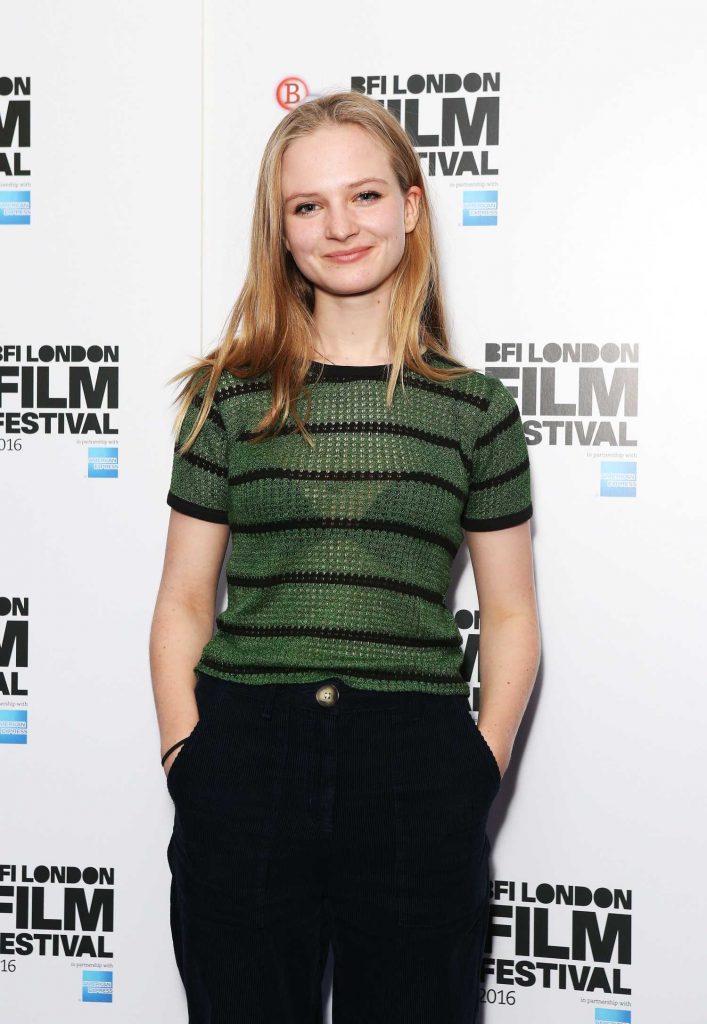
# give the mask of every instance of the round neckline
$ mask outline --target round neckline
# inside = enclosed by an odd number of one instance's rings
[[[392,366],[392,362],[365,365],[357,364],[339,364],[325,363],[310,359],[310,373],[313,369],[317,374],[321,370],[320,379],[381,379],[386,377],[386,371]],[[427,362],[431,354],[430,349],[426,349],[422,354],[421,358]]]

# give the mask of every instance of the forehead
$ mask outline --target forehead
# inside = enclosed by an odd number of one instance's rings
[[[282,167],[282,180],[283,192],[286,196],[299,189],[305,191],[343,188],[348,182],[362,179],[368,175],[386,178],[392,182],[393,174],[387,151],[380,142],[358,125],[339,125],[320,128],[306,136],[293,140],[283,154]]]

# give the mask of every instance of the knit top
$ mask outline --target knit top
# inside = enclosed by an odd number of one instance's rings
[[[331,365],[312,361],[306,379],[313,405],[305,424],[316,446],[312,448],[289,420],[280,434],[258,443],[247,443],[271,402],[270,372],[244,380],[224,370],[210,412],[191,449],[182,457],[176,451],[191,430],[206,389],[205,382],[187,411],[174,452],[167,503],[180,513],[229,526],[232,544],[227,566],[228,602],[193,671],[251,684],[315,682],[338,678],[355,688],[470,695],[469,681],[462,676],[463,639],[445,599],[453,561],[466,531],[500,530],[532,517],[528,451],[518,406],[502,380],[476,371],[440,384],[404,367],[404,393],[397,381],[392,406],[385,406],[389,364],[366,366]],[[422,357],[431,366],[456,365],[428,349]],[[307,411],[304,391],[297,401],[301,416]]]

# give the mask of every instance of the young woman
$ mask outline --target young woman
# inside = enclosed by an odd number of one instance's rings
[[[532,512],[527,446],[516,402],[500,380],[464,366],[450,355],[428,199],[418,159],[405,130],[376,101],[354,93],[335,93],[299,105],[278,124],[265,148],[256,192],[248,275],[218,348],[172,379],[184,378],[168,502],[170,514],[164,569],[152,626],[150,657],[164,768],[176,815],[167,854],[171,871],[171,929],[191,1023],[308,1024],[321,1020],[321,982],[330,940],[334,953],[333,1021],[468,1024],[476,1019],[489,902],[487,821],[535,678],[539,649],[529,523]],[[480,603],[482,696],[478,727],[471,716],[461,636],[445,600],[453,559],[464,538],[469,548]],[[217,584],[229,540],[227,609],[214,619]]]

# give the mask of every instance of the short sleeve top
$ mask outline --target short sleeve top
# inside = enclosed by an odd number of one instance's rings
[[[305,426],[315,442],[312,448],[289,420],[281,434],[254,444],[251,439],[271,400],[269,373],[244,380],[224,370],[209,414],[191,449],[183,456],[176,450],[193,427],[206,387],[205,383],[185,415],[173,459],[167,503],[178,512],[229,527],[232,543],[227,568],[228,604],[193,670],[245,683],[316,682],[338,677],[356,688],[467,694],[471,691],[463,670],[462,637],[446,601],[453,560],[466,532],[497,530],[520,524],[532,516],[529,454],[518,405],[501,379],[475,371],[449,381],[437,382],[404,368],[404,389],[397,382],[391,407],[385,406],[389,365],[337,366],[312,362],[306,379],[313,405]],[[456,365],[429,350],[422,357],[432,366]]]

